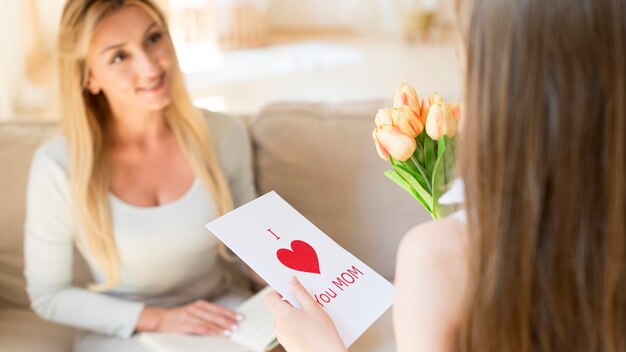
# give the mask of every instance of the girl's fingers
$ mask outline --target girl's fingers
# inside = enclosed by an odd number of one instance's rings
[[[291,291],[297,301],[298,301],[305,311],[317,310],[319,308],[317,304],[313,298],[295,276],[292,276],[289,282]]]
[[[281,295],[277,291],[271,290],[273,291],[268,292],[264,298],[264,301],[274,316],[278,316],[283,315],[293,308],[289,302],[283,300]]]

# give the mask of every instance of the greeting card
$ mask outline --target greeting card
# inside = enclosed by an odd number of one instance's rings
[[[271,286],[295,307],[300,307],[289,289],[288,279],[294,274],[318,303],[328,314],[335,324],[346,347],[350,345],[392,305],[394,296],[394,287],[385,279],[360,260],[340,246],[297,211],[275,192],[270,192],[209,223],[205,226],[264,279]]]

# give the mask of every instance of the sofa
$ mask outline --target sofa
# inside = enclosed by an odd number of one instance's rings
[[[377,156],[371,137],[373,119],[378,107],[390,105],[388,101],[368,101],[333,105],[309,103],[275,103],[266,107],[255,116],[244,118],[253,146],[255,179],[259,195],[274,190],[337,242],[389,280],[393,280],[396,249],[403,234],[412,226],[429,218],[428,214],[407,194],[382,174],[389,166]],[[36,122],[14,121],[0,124],[0,165],[4,165],[0,175],[0,351],[50,352],[71,351],[74,332],[71,328],[44,321],[30,310],[23,275],[23,230],[26,180],[32,154],[39,145],[60,131],[56,122]],[[350,347],[350,351],[395,351],[390,312],[389,310]],[[76,253],[74,267],[76,285],[84,285],[89,279],[89,273],[81,256]]]

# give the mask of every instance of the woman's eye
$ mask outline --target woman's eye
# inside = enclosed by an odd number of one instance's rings
[[[147,39],[148,43],[150,44],[154,44],[161,40],[162,36],[163,36],[161,32],[153,32]]]
[[[120,52],[119,52],[115,54],[112,59],[111,62],[113,64],[121,63],[127,57],[124,53]]]

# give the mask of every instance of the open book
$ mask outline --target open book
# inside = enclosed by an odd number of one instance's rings
[[[181,351],[188,352],[258,352],[269,351],[278,345],[273,329],[274,321],[272,314],[265,305],[263,300],[265,295],[271,288],[267,287],[234,309],[245,316],[239,327],[230,337],[189,335],[174,333],[142,333],[139,339],[141,343],[148,351],[157,352],[177,352]]]

